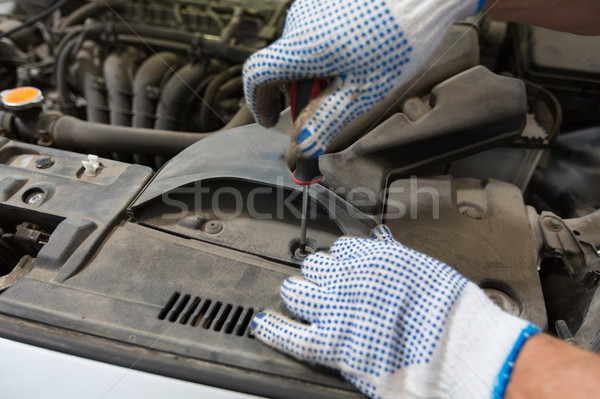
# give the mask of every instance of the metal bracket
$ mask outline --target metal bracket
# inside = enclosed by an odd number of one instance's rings
[[[570,276],[579,284],[587,288],[593,287],[600,279],[600,252],[598,248],[600,241],[600,211],[581,218],[564,220],[551,212],[542,212],[539,219],[539,225],[543,240],[546,256],[556,256],[561,258]]]
[[[26,274],[33,269],[36,259],[28,255],[24,255],[19,261],[12,271],[8,274],[0,277],[0,292],[13,285]]]

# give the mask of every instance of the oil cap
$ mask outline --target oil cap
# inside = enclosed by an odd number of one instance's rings
[[[44,98],[41,91],[35,87],[26,86],[2,91],[0,95],[3,106],[9,111],[18,111],[25,110],[37,107],[41,107]]]

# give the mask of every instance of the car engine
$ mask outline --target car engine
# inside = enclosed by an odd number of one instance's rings
[[[268,397],[360,397],[360,393],[331,370],[300,363],[256,341],[248,329],[252,316],[266,308],[287,312],[279,298],[280,283],[290,275],[297,275],[304,256],[299,250],[301,188],[295,184],[285,157],[293,125],[288,108],[272,129],[255,124],[243,98],[241,67],[249,55],[279,38],[291,0],[172,0],[34,1],[0,3],[0,336],[84,357],[195,382]],[[575,345],[600,353],[600,56],[600,37],[583,37],[474,17],[453,25],[427,66],[407,86],[392,108],[372,121],[355,144],[319,158],[324,181],[311,187],[307,245],[311,251],[326,250],[340,235],[367,236],[375,225],[384,222],[400,242],[451,265],[482,288],[498,306]],[[284,87],[279,101],[290,104]]]

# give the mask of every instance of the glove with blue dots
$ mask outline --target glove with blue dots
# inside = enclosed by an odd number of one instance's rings
[[[311,324],[296,322],[281,314],[267,311],[257,315],[252,321],[252,332],[261,341],[299,359],[339,369],[344,377],[367,395],[376,398],[502,398],[517,354],[527,338],[538,332],[538,328],[523,320],[504,312],[489,300],[481,289],[445,264],[408,248],[395,241],[387,228],[381,224],[374,231],[374,239],[339,238],[328,252],[309,255],[302,267],[303,277],[290,277],[281,286],[281,296],[287,309]]]
[[[296,0],[289,11],[282,37],[271,45],[251,56],[244,65],[244,90],[248,105],[257,122],[266,126],[276,123],[280,110],[279,91],[282,85],[292,81],[317,78],[334,78],[333,83],[302,112],[295,123],[292,146],[296,156],[313,157],[322,154],[336,140],[333,146],[343,148],[358,137],[337,137],[341,131],[351,136],[344,128],[367,112],[382,110],[396,98],[402,85],[414,76],[431,55],[452,23],[480,11],[485,0]]]

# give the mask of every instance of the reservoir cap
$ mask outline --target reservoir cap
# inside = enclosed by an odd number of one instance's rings
[[[26,86],[2,91],[0,94],[2,103],[7,110],[14,111],[22,110],[32,108],[41,105],[44,99],[41,91],[34,87]]]

